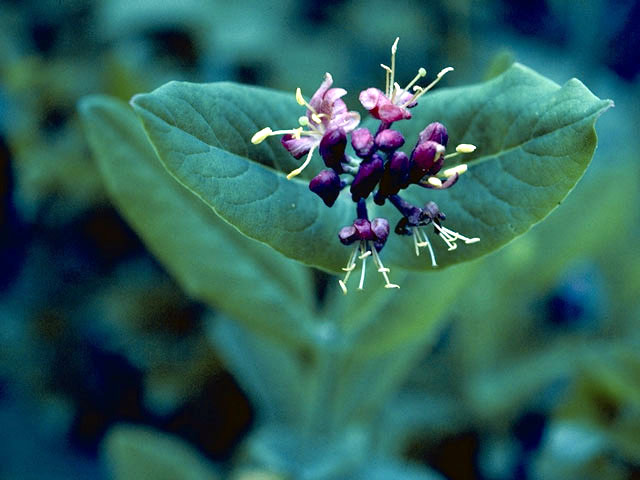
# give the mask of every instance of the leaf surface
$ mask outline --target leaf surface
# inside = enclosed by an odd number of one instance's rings
[[[308,271],[299,264],[274,253],[270,248],[243,235],[212,212],[210,208],[173,179],[158,160],[135,113],[124,103],[108,97],[94,96],[83,100],[80,105],[81,116],[93,151],[110,194],[119,209],[155,255],[168,269],[188,293],[226,312],[234,318],[267,335],[294,340],[304,336],[306,323],[311,316],[312,290]]]
[[[437,91],[424,97],[413,111],[413,119],[394,124],[404,134],[409,148],[416,142],[418,132],[432,121],[440,121],[448,127],[451,145],[468,142],[478,146],[477,151],[464,157],[471,168],[453,189],[442,191],[425,190],[413,185],[405,192],[406,198],[420,206],[433,199],[447,215],[447,226],[468,236],[481,238],[481,242],[449,252],[443,243],[432,237],[440,267],[479,257],[498,248],[526,231],[559,204],[583,174],[593,155],[596,146],[595,121],[612,103],[598,99],[578,80],[571,80],[561,87],[522,65],[516,64],[503,74],[483,84]],[[307,180],[323,167],[317,155],[302,179],[286,180],[285,174],[299,164],[280,146],[277,137],[255,146],[249,142],[253,133],[266,126],[276,129],[296,127],[296,118],[305,112],[290,95],[227,83],[199,84],[171,82],[149,94],[137,95],[132,101],[162,162],[178,180],[207,203],[221,216],[248,236],[263,242],[292,258],[336,273],[344,265],[349,251],[335,239],[338,229],[350,223],[355,215],[354,205],[345,191],[330,210],[307,187]],[[383,253],[383,259],[388,265],[420,270],[432,269],[427,258],[415,256],[411,240],[393,235]],[[371,206],[370,217],[385,216],[394,224],[400,216],[389,204],[382,208]]]

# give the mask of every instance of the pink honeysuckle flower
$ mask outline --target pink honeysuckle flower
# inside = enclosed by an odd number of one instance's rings
[[[448,67],[439,72],[435,80],[426,87],[414,86],[417,81],[426,76],[425,68],[420,68],[412,81],[403,89],[395,80],[395,57],[399,38],[395,39],[391,49],[391,67],[381,64],[386,74],[386,80],[385,93],[376,88],[369,88],[362,91],[359,96],[360,101],[373,117],[378,119],[387,125],[399,120],[412,118],[408,109],[417,105],[417,99],[436,85],[445,74],[454,69],[452,67]]]
[[[299,87],[296,91],[296,99],[299,104],[307,107],[306,115],[299,118],[300,127],[294,129],[273,131],[268,126],[256,133],[251,140],[254,144],[260,143],[269,136],[283,134],[281,143],[297,160],[306,154],[307,156],[303,164],[288,174],[287,178],[289,179],[301,173],[311,160],[313,152],[319,145],[325,135],[336,130],[340,130],[345,134],[349,133],[357,127],[360,121],[359,112],[349,111],[342,97],[348,92],[341,88],[331,88],[333,81],[331,74],[326,73],[324,81],[308,102],[303,97]]]

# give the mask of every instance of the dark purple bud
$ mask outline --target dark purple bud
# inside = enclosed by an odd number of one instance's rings
[[[350,191],[351,191],[353,201],[357,202],[361,199],[365,199],[374,190],[380,179],[384,170],[383,159],[378,154],[374,154],[369,161],[364,161],[361,163],[357,173],[351,185]]]
[[[438,206],[435,202],[431,201],[424,206],[423,211],[423,215],[433,221],[435,220],[444,221],[446,218],[445,214],[440,211]]]
[[[375,235],[372,229],[371,223],[366,219],[359,218],[354,221],[353,226],[358,233],[360,240],[375,240]]]
[[[319,145],[319,152],[326,166],[340,172],[342,171],[341,163],[345,157],[345,152],[347,140],[345,131],[341,128],[335,128],[337,129],[328,130],[323,136]]]
[[[309,189],[321,197],[325,204],[330,207],[334,204],[340,192],[341,186],[341,180],[337,173],[333,170],[323,170],[311,180],[309,184]]]
[[[397,151],[393,153],[385,166],[385,169],[381,179],[379,189],[373,201],[382,206],[386,197],[398,193],[399,190],[406,187],[408,183],[408,178],[410,163],[408,156],[403,152]]]
[[[375,235],[376,241],[381,243],[382,246],[386,241],[389,234],[390,228],[388,220],[384,218],[374,218],[371,222],[371,229]]]
[[[342,228],[338,234],[341,243],[345,245],[349,245],[360,239],[359,234],[357,230],[353,225],[349,225]]]
[[[355,151],[356,155],[362,158],[369,157],[375,150],[374,139],[371,133],[368,129],[364,128],[358,128],[352,132],[351,137],[351,143]]]
[[[419,135],[419,143],[423,143],[427,141],[433,141],[442,145],[446,147],[448,140],[448,133],[446,127],[442,124],[438,122],[433,122],[426,127]]]
[[[411,155],[411,167],[409,175],[409,179],[410,183],[417,183],[426,175],[435,175],[440,169],[442,165],[444,149],[442,145],[432,141],[426,141],[417,145]]]
[[[409,226],[409,222],[407,218],[406,217],[402,217],[398,222],[395,227],[394,232],[399,235],[412,235],[412,230],[408,228]]]
[[[405,142],[405,141],[401,133],[395,130],[389,129],[385,129],[376,135],[375,140],[375,144],[383,151],[388,153],[396,150],[402,146]]]

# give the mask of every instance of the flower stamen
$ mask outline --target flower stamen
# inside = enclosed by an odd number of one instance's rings
[[[418,227],[413,227],[412,232],[416,256],[420,256],[420,248],[424,247],[428,248],[431,260],[432,267],[437,267],[437,265],[434,251],[426,233]]]
[[[366,271],[366,260],[371,254],[369,250],[365,251],[365,247],[366,243],[364,241],[360,241],[360,248],[361,254],[359,257],[362,261],[361,273],[359,285],[357,290],[364,290],[364,282]]]
[[[300,174],[309,164],[311,160],[312,156],[313,153],[316,147],[316,145],[315,145],[311,147],[303,164],[299,167],[290,172],[286,177],[289,180],[294,177]]]
[[[385,283],[385,288],[389,289],[396,288],[400,288],[400,286],[396,284],[391,283],[388,274],[391,271],[383,265],[381,260],[372,242],[370,242],[370,250],[372,253],[374,262],[378,270],[383,276]]]
[[[451,237],[462,240],[467,244],[471,244],[476,243],[480,241],[480,238],[475,237],[473,238],[469,238],[459,233],[447,228],[443,226],[439,227]]]
[[[399,41],[399,37],[396,37],[396,38],[391,48],[391,63],[390,80],[389,85],[392,90],[394,88],[395,78],[395,58],[397,50],[398,43]],[[388,97],[391,93],[392,93],[390,89]]]
[[[432,89],[447,73],[455,69],[452,67],[446,67],[438,73],[435,80],[430,83],[427,87],[422,87],[416,86],[412,88],[417,92],[409,100],[402,105],[402,108],[405,108],[415,102],[423,95],[428,91]]]
[[[342,270],[346,272],[344,279],[339,280],[339,284],[344,294],[346,295],[348,291],[346,286],[346,282],[347,282],[352,272],[355,270],[356,266],[355,258],[356,258],[360,246],[356,245],[353,250],[350,256],[346,266]]]

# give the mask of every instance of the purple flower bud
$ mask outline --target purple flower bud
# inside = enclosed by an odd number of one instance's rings
[[[433,122],[426,127],[419,135],[419,143],[423,143],[427,141],[433,141],[442,145],[446,147],[448,140],[448,133],[446,127],[442,124],[438,122]]]
[[[333,170],[323,170],[311,180],[309,184],[309,189],[321,197],[325,204],[330,207],[334,204],[340,192],[341,186],[340,176]]]
[[[409,174],[409,183],[417,183],[426,175],[435,175],[441,168],[443,159],[441,154],[445,151],[443,146],[433,141],[426,141],[416,146],[411,155],[411,166]]]
[[[354,221],[353,226],[356,230],[358,234],[360,240],[375,240],[375,235],[371,227],[371,223],[366,219],[359,218]]]
[[[383,205],[386,197],[397,193],[401,188],[405,188],[408,184],[408,178],[410,163],[408,156],[403,152],[397,151],[393,153],[385,166],[384,172],[380,181],[379,189],[373,200],[379,205]]]
[[[374,190],[380,179],[384,170],[383,159],[378,154],[374,154],[369,161],[364,161],[361,163],[357,173],[351,185],[350,191],[351,191],[353,201],[357,202],[361,199],[365,199]]]
[[[359,234],[355,227],[353,225],[349,225],[342,228],[338,234],[339,239],[341,243],[345,245],[349,245],[360,239]]]
[[[369,157],[375,150],[374,139],[371,133],[368,129],[364,128],[360,128],[353,131],[351,135],[351,143],[354,149],[357,156],[363,158]]]
[[[384,245],[389,235],[390,228],[388,220],[384,218],[374,218],[371,222],[371,229],[375,235],[376,239],[376,247],[379,251]]]
[[[405,141],[401,133],[395,130],[390,129],[386,129],[378,133],[375,138],[375,142],[379,149],[387,153],[395,151],[403,145]]]
[[[342,172],[341,163],[345,157],[345,151],[347,140],[345,131],[341,128],[336,128],[327,131],[322,138],[319,145],[319,152],[326,166],[335,170],[338,172]]]

